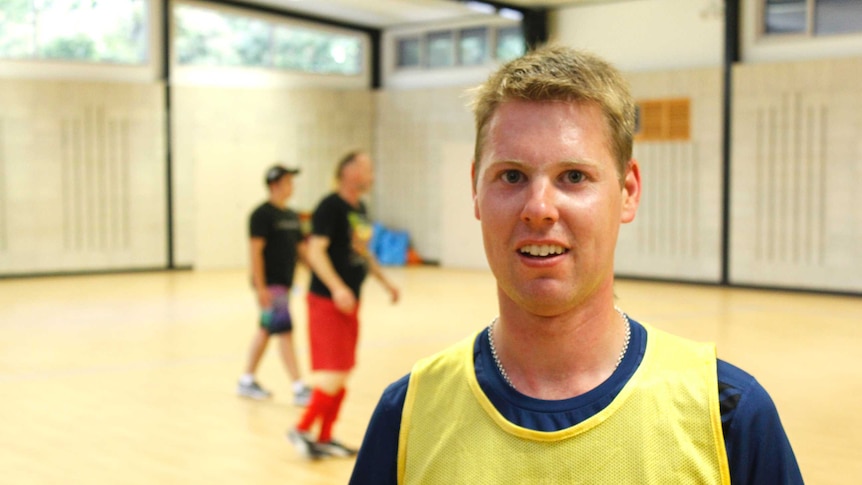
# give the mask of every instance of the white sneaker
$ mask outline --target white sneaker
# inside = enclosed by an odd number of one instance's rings
[[[287,437],[301,456],[307,459],[316,460],[328,455],[321,450],[311,437],[306,433],[301,432],[294,428],[288,432]]]
[[[259,400],[264,400],[271,397],[271,393],[259,386],[257,382],[253,381],[250,383],[246,384],[242,382],[239,383],[237,389],[237,394],[244,397]]]
[[[294,405],[301,407],[306,407],[310,401],[312,393],[312,388],[305,386],[298,392],[294,392]]]

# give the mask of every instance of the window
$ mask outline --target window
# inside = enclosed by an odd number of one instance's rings
[[[432,68],[454,66],[453,31],[442,31],[432,32],[427,35],[426,53],[427,65]]]
[[[804,33],[806,30],[807,17],[806,4],[807,0],[767,0],[765,8],[765,33],[770,34]]]
[[[814,17],[814,31],[816,35],[840,34],[845,33],[862,32],[862,1],[856,0],[818,0],[815,2]]]
[[[459,34],[459,64],[467,66],[484,64],[487,58],[488,44],[487,36],[488,27],[475,27],[477,28],[462,29]]]
[[[243,17],[224,15],[214,10],[179,6],[175,9],[176,28],[175,45],[179,63],[186,65],[264,66],[270,63],[268,58],[271,30],[268,24]]]
[[[464,66],[480,66],[492,61],[505,62],[525,54],[525,43],[520,25],[509,25],[499,27],[483,25],[450,30],[438,30],[417,34],[399,36],[394,39],[395,59],[395,67],[399,69],[418,68],[422,69]]]
[[[410,37],[408,38],[401,38],[397,40],[397,67],[402,68],[419,67],[421,64],[421,43],[419,37]]]
[[[765,0],[763,7],[763,29],[766,35],[784,35],[788,34],[809,35],[826,35],[862,32],[862,1],[858,0]]]
[[[274,57],[274,67],[320,73],[334,73],[348,75],[360,74],[362,66],[361,60],[362,48],[359,39],[355,37],[343,36],[336,36],[328,33],[291,27],[279,27],[275,28]]]
[[[499,61],[504,62],[517,58],[525,54],[526,50],[526,45],[521,27],[519,25],[510,27],[498,29],[496,43],[496,57]]]
[[[361,73],[363,48],[360,37],[262,20],[248,16],[226,13],[218,10],[180,5],[174,11],[176,28],[175,41],[177,60],[181,65],[202,66],[230,66],[263,67],[314,73],[352,75]]]
[[[52,59],[98,63],[143,64],[148,61],[148,0],[83,1],[79,0],[0,0],[0,58],[37,60]]]

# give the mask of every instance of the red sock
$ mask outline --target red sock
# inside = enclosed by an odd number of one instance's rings
[[[330,406],[323,415],[319,438],[318,441],[324,443],[331,441],[332,429],[337,418],[347,389],[343,388],[335,395],[331,396],[332,400]]]
[[[325,417],[332,406],[332,403],[336,400],[336,396],[331,396],[317,388],[313,388],[311,398],[309,403],[297,426],[297,430],[301,432],[308,432],[311,428],[316,420],[321,416]]]

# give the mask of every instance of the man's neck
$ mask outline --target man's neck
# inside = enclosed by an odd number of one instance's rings
[[[575,397],[595,388],[612,374],[625,339],[625,323],[614,309],[612,298],[605,303],[579,307],[556,316],[541,316],[530,313],[514,304],[508,305],[501,301],[499,319],[494,331],[496,349],[502,364],[519,391],[532,397],[551,400]]]
[[[355,207],[359,205],[362,194],[358,191],[352,189],[351,187],[341,186],[337,191],[338,196],[344,200],[349,204]]]
[[[277,197],[270,197],[268,201],[271,205],[275,206],[275,207],[284,210],[287,206],[287,201],[281,199]]]

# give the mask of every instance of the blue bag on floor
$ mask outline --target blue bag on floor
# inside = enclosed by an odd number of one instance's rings
[[[407,231],[401,231],[388,229],[379,223],[374,223],[374,231],[370,245],[378,261],[382,265],[405,265],[409,246],[409,237]]]

